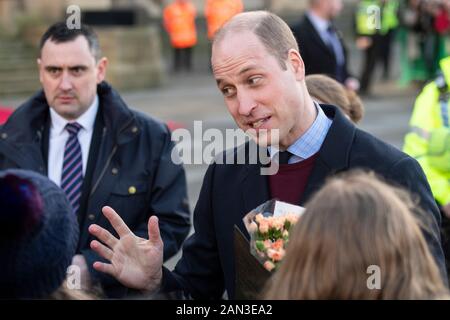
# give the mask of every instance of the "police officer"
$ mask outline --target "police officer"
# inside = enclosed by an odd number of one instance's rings
[[[443,218],[443,246],[447,261],[447,268],[450,264],[450,148],[449,106],[450,90],[450,55],[440,61],[441,73],[434,81],[425,86],[417,98],[415,104],[412,116],[410,120],[410,131],[405,138],[404,151],[418,160],[422,167],[426,175],[435,198],[440,207]]]
[[[393,31],[398,25],[397,11],[399,6],[398,1],[394,0],[361,0],[357,7],[355,17],[355,24],[357,37],[356,44],[358,48],[364,51],[365,58],[360,80],[361,82],[360,93],[363,95],[369,94],[371,80],[375,69],[376,63],[379,57],[383,58],[385,65],[385,73],[387,73],[390,45],[392,38]]]

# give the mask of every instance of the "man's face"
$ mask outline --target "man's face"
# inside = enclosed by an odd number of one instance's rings
[[[97,84],[104,80],[106,71],[107,61],[104,57],[97,63],[94,56],[89,47],[87,39],[83,36],[79,36],[72,41],[57,43],[50,40],[46,41],[41,51],[41,56],[38,60],[40,79],[48,104],[52,108],[61,116],[68,120],[72,120],[76,119],[86,111],[92,103],[96,94],[96,90]]]
[[[305,131],[303,117],[304,107],[306,99],[304,90],[304,66],[301,57],[295,50],[291,50],[286,61],[287,70],[283,70],[279,62],[273,55],[269,54],[256,35],[250,32],[240,32],[227,35],[213,46],[212,57],[213,72],[218,86],[224,97],[228,110],[239,127],[245,131],[252,129],[256,131],[256,141],[261,145],[280,143],[280,148],[285,149],[297,139]],[[279,129],[279,141],[271,141],[269,132],[274,129]]]
[[[337,17],[341,12],[343,7],[342,0],[327,0],[329,8],[329,19],[333,19]]]

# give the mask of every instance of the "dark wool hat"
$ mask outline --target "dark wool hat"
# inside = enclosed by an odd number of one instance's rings
[[[63,191],[46,177],[34,172],[23,170],[12,169],[0,172],[0,298],[24,299],[47,298],[61,286],[66,277],[66,273],[76,251],[79,233],[77,219]]]

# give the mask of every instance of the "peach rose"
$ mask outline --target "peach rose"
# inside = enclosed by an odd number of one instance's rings
[[[270,272],[271,271],[275,268],[275,264],[273,262],[269,261],[265,261],[263,265],[264,268]]]
[[[267,222],[263,220],[262,220],[259,225],[259,231],[262,233],[267,233],[269,230],[269,226]]]

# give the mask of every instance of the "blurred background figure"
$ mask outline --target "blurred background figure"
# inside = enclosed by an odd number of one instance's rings
[[[342,36],[333,23],[333,19],[338,16],[343,7],[342,0],[310,0],[308,10],[305,14],[300,22],[292,27],[294,34],[299,45],[300,53],[305,63],[307,75],[312,74],[325,74],[335,79],[350,89],[355,90],[359,89],[359,82],[349,74],[347,66],[348,59],[347,52]]]
[[[174,0],[172,3],[165,7],[163,14],[163,20],[164,26],[169,35],[174,54],[173,70],[177,72],[183,69],[190,71],[192,68],[192,52],[193,48],[197,43],[197,34],[195,22],[196,14],[196,8],[190,0]]]
[[[450,56],[440,61],[442,74],[424,88],[417,98],[415,103],[413,112],[410,121],[410,131],[405,137],[404,152],[416,158],[421,165],[426,175],[434,196],[440,208],[442,215],[442,224],[443,236],[442,234],[443,247],[446,258],[447,269],[449,269],[450,263],[450,150],[449,103],[450,91],[449,87],[450,81]]]
[[[381,1],[380,12],[380,22],[385,24],[381,28],[385,30],[385,34],[381,33],[380,55],[379,57],[381,61],[383,69],[383,80],[388,80],[390,77],[391,60],[392,54],[392,49],[396,34],[399,24],[398,13],[399,15],[399,0],[385,0]]]
[[[355,91],[348,89],[334,79],[324,75],[308,75],[305,79],[308,91],[313,99],[320,103],[331,104],[338,106],[349,119],[356,124],[362,119],[364,112],[363,103]]]
[[[406,85],[413,81],[419,81],[420,85],[434,78],[439,69],[439,61],[447,55],[446,43],[450,30],[450,0],[403,0],[399,14],[401,26],[399,32],[399,40],[401,44],[401,76],[400,83]]]
[[[241,0],[206,0],[205,9],[205,16],[207,24],[207,31],[208,39],[211,40],[218,29],[226,22],[235,15],[243,11],[244,9],[243,4]]]
[[[397,15],[399,3],[395,0],[360,0],[355,12],[356,46],[364,52],[364,60],[360,78],[361,84],[360,91],[361,95],[370,95],[370,87],[376,68],[377,62],[381,60],[383,63],[384,78],[387,79],[390,65],[390,59],[391,45],[393,38],[394,32],[398,25]]]
[[[313,197],[305,206],[306,211],[292,232],[285,256],[279,269],[269,281],[265,296],[268,299],[448,299],[448,293],[416,220],[412,213],[419,207],[405,191],[394,188],[376,178],[374,174],[358,172],[351,172],[330,179]]]
[[[47,178],[31,171],[21,170],[0,171],[0,262],[0,298],[13,299],[86,299],[91,297],[77,289],[70,290],[65,281],[68,268],[75,254],[79,233],[77,219],[63,191]]]
[[[6,121],[13,112],[12,108],[4,107],[0,105],[0,125],[1,125],[6,122]]]

